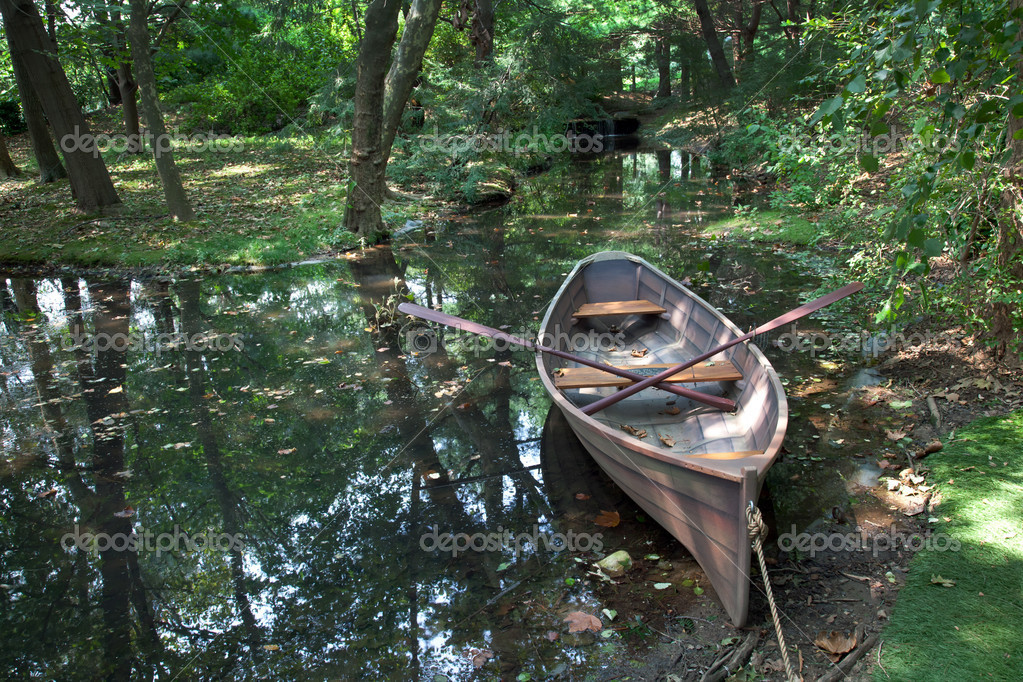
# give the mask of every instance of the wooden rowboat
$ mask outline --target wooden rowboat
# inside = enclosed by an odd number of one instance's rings
[[[787,402],[781,383],[765,355],[753,344],[745,341],[668,379],[682,386],[733,400],[737,409],[730,413],[651,387],[589,416],[580,409],[632,382],[629,378],[621,378],[545,352],[536,356],[541,380],[578,438],[599,466],[641,507],[686,546],[700,564],[733,623],[741,627],[746,621],[749,598],[750,543],[747,536],[746,508],[757,500],[767,471],[777,456],[787,427]],[[586,359],[608,363],[651,376],[704,353],[742,335],[740,330],[714,307],[643,259],[623,252],[601,252],[580,261],[560,289],[542,322],[540,340]]]

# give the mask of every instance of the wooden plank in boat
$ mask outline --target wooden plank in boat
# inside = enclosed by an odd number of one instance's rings
[[[750,451],[724,452],[697,454],[691,454],[687,453],[686,456],[717,460],[722,460],[739,459],[752,456],[763,455],[763,451],[754,450]]]
[[[644,299],[627,301],[614,301],[583,304],[572,316],[576,318],[584,318],[617,315],[646,314],[662,314],[666,312],[665,308]]]
[[[632,383],[631,379],[620,377],[592,367],[575,367],[573,368],[562,368],[554,377],[555,386],[560,389],[568,389],[627,386]],[[683,383],[693,383],[723,381],[737,381],[743,378],[741,373],[731,361],[717,362],[709,366],[703,363],[683,371],[669,378],[666,382]],[[675,365],[669,363],[637,366],[617,366],[621,368],[645,376],[652,376]]]

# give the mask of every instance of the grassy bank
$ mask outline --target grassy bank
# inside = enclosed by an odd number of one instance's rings
[[[920,551],[912,560],[907,584],[900,593],[889,627],[884,631],[881,664],[875,671],[875,680],[1023,680],[1023,476],[1023,410],[1004,417],[980,419],[956,434],[945,449],[926,460],[943,500],[936,510],[935,532],[949,535],[958,551]],[[952,586],[940,585],[939,577]]]
[[[753,241],[807,245],[819,239],[825,233],[818,224],[799,216],[780,211],[760,211],[754,209],[739,211],[731,217],[712,223],[704,233],[719,236],[729,236],[733,238],[748,239]]]
[[[197,220],[179,224],[167,219],[162,192],[152,155],[103,154],[123,205],[119,214],[103,217],[76,214],[67,179],[40,186],[25,134],[9,140],[14,161],[24,172],[21,177],[0,181],[0,199],[8,228],[0,232],[0,262],[8,265],[112,267],[171,267],[223,264],[271,264],[299,260],[311,255],[345,249],[358,244],[355,236],[340,227],[344,209],[346,166],[341,150],[316,144],[312,138],[241,137],[219,150],[176,150],[176,160]],[[385,220],[399,228],[408,216],[421,215],[423,207],[413,201],[384,205]],[[95,126],[103,131],[103,120]]]

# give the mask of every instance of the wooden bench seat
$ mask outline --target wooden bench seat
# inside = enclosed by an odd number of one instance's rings
[[[562,368],[554,376],[555,386],[560,389],[571,389],[605,387],[623,387],[633,383],[630,379],[614,375],[595,368],[587,367],[575,367],[573,368]],[[668,383],[691,383],[740,380],[744,377],[731,361],[718,362],[708,367],[705,362],[682,371],[667,379]],[[652,364],[636,366],[616,366],[623,369],[649,376],[653,376],[674,365],[670,364]]]
[[[614,301],[595,303],[587,303],[583,305],[572,315],[576,318],[585,318],[618,315],[630,315],[661,314],[665,313],[666,309],[647,300],[642,299],[627,301]]]

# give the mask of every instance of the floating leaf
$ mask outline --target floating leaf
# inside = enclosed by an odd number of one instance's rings
[[[609,621],[613,621],[617,615],[617,611],[612,609],[605,608],[601,611],[607,617]]]
[[[480,668],[490,659],[494,657],[493,652],[488,650],[471,649],[467,657],[470,657],[475,668]]]
[[[279,449],[276,454],[284,455],[288,455],[293,453],[297,451],[297,448],[288,448],[284,449]]]
[[[693,588],[693,593],[698,596],[703,594],[704,592],[703,588],[702,588],[698,585]]]
[[[667,589],[673,585],[669,582],[660,582],[654,584],[654,589],[661,590]]]
[[[569,633],[583,632],[590,629],[594,632],[600,632],[603,628],[602,622],[596,616],[580,611],[575,611],[570,613],[564,618],[564,622],[569,623]]]
[[[594,518],[594,523],[600,526],[609,528],[618,526],[620,523],[620,516],[618,512],[614,511],[607,511],[601,510],[599,515]]]
[[[585,493],[575,493],[575,499],[580,500],[586,500],[591,498],[591,496]]]

